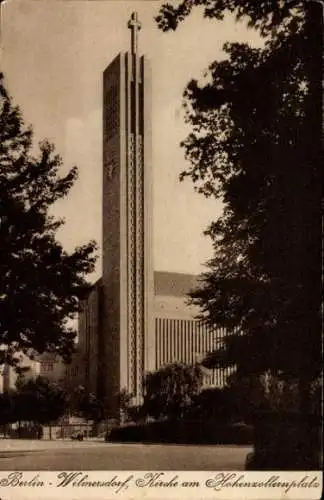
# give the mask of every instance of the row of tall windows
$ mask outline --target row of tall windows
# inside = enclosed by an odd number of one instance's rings
[[[225,334],[225,329],[220,328],[214,329],[194,319],[183,319],[163,318],[155,317],[156,354],[156,369],[171,363],[180,362],[190,364],[201,361],[206,354],[216,349]],[[233,371],[232,368],[212,370],[205,377],[204,383],[208,385],[214,385],[221,386],[225,385],[228,375]]]

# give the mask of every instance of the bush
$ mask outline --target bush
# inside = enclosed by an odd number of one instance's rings
[[[202,384],[202,373],[201,368],[198,364],[194,365],[188,365],[181,363],[175,363],[163,367],[156,371],[147,373],[144,380],[145,395],[144,396],[144,403],[142,409],[143,415],[152,417],[157,419],[166,417],[171,419],[182,417],[192,404],[195,397],[199,394]]]
[[[195,398],[192,404],[188,409],[184,417],[189,420],[199,420],[201,421],[212,420],[216,422],[226,424],[240,420],[240,413],[237,405],[237,401],[232,389],[228,387],[222,388],[210,388],[202,390]]]
[[[166,420],[138,425],[120,427],[112,430],[107,440],[114,442],[124,442],[163,443],[186,444],[225,444],[248,445],[253,444],[253,427],[244,423],[228,424],[217,424],[214,422],[190,421],[178,420],[172,421]]]

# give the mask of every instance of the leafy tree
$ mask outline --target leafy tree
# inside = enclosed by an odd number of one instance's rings
[[[242,414],[240,413],[235,392],[229,387],[225,386],[224,388],[207,388],[202,390],[193,400],[193,402],[186,415],[190,419],[198,419],[202,421],[211,420],[215,421],[217,423],[228,423],[242,419]]]
[[[129,420],[130,415],[129,414],[129,410],[131,406],[132,399],[132,395],[128,393],[126,389],[122,389],[117,395],[117,405],[119,409],[120,415],[120,419],[122,423],[128,420]]]
[[[304,2],[280,2],[216,1],[181,2],[177,8],[164,6],[158,20],[162,29],[170,29],[187,16],[194,5],[205,5],[205,16],[221,19],[226,10],[235,11],[238,17],[248,16],[250,24],[260,28],[263,35],[272,34],[264,49],[255,50],[244,44],[224,44],[226,59],[212,64],[209,69],[211,83],[201,87],[195,80],[190,82],[184,94],[188,121],[194,130],[182,144],[192,167],[181,175],[190,177],[201,193],[222,198],[224,205],[223,215],[206,230],[214,242],[214,257],[210,262],[204,285],[192,295],[193,301],[203,309],[202,318],[212,324],[225,326],[230,333],[222,349],[209,357],[206,364],[236,365],[242,375],[262,373],[269,369],[275,374],[282,373],[299,378],[304,412],[308,405],[307,396],[311,382],[319,376],[321,368],[320,329],[320,218],[321,194],[320,156],[321,92],[319,86],[319,49],[321,45],[318,24],[312,21],[312,11],[305,13]]]
[[[181,0],[174,4],[167,3],[162,6],[159,14],[156,18],[158,25],[163,31],[174,30],[179,26],[177,25],[186,19],[196,7],[202,7],[204,18],[219,20],[223,20],[226,13],[230,13],[235,14],[236,20],[247,19],[249,27],[259,29],[262,36],[266,36],[281,31],[284,26],[285,32],[289,32],[296,27],[296,23],[303,15],[303,9],[305,2],[298,0],[259,0],[257,3],[252,0]]]
[[[68,397],[66,392],[57,384],[49,381],[45,378],[41,377],[35,379],[23,380],[17,385],[16,402],[16,420],[25,421],[32,421],[40,424],[44,424],[56,421],[67,411],[68,405]]]
[[[79,416],[79,412],[83,402],[86,396],[86,392],[85,388],[81,385],[77,386],[70,392],[69,397],[69,408],[71,413],[75,415]]]
[[[74,414],[78,416],[87,420],[92,420],[95,422],[99,422],[104,419],[105,413],[103,403],[98,399],[94,393],[88,393],[83,386],[78,386],[73,392],[70,396],[69,403],[70,411]]]
[[[86,280],[87,274],[93,271],[95,262],[94,252],[96,245],[92,242],[77,248],[71,253],[66,252],[56,238],[56,233],[65,220],[54,218],[51,214],[53,203],[67,196],[77,177],[77,168],[72,168],[66,175],[61,176],[62,159],[54,151],[54,146],[45,141],[41,143],[38,155],[32,153],[32,131],[24,125],[22,116],[18,108],[14,107],[4,85],[3,75],[0,75],[0,237],[1,241],[0,254],[0,363],[17,364],[17,352],[23,352],[31,356],[33,352],[56,352],[68,361],[73,348],[76,332],[69,319],[73,318],[79,309],[79,302],[85,295],[89,286]]]
[[[214,255],[208,266],[203,285],[191,295],[193,302],[201,307],[201,319],[212,325],[225,327],[228,332],[220,349],[209,355],[205,361],[206,366],[236,366],[238,380],[254,380],[268,371],[275,377],[281,376],[288,385],[298,381],[298,407],[300,415],[306,420],[311,405],[312,385],[322,374],[320,311],[321,307],[321,254],[322,147],[321,138],[322,112],[322,59],[321,6],[305,1],[199,0],[183,0],[175,6],[164,4],[157,19],[161,30],[176,29],[178,23],[184,20],[196,6],[201,6],[206,17],[222,20],[226,12],[235,13],[237,18],[247,19],[249,25],[257,28],[266,40],[264,49],[254,49],[245,44],[224,44],[225,59],[210,65],[208,84],[200,85],[195,79],[189,83],[184,94],[187,120],[193,131],[181,144],[191,165],[180,177],[190,177],[199,192],[222,199],[224,206],[223,214],[205,231],[213,240]],[[311,452],[305,432],[303,453],[306,461]]]
[[[125,416],[125,420],[128,422],[138,423],[144,420],[146,420],[145,419],[147,415],[145,415],[145,407],[142,405],[132,405],[127,408]]]
[[[171,419],[182,417],[184,412],[190,405],[202,386],[202,373],[199,365],[187,365],[179,363],[175,363],[159,369],[159,370],[147,374],[144,381],[145,394],[144,396],[143,413],[151,416],[155,418],[166,417]]]
[[[80,412],[83,417],[87,420],[92,420],[95,422],[100,422],[104,417],[104,409],[101,401],[97,398],[95,394],[91,393],[85,397],[81,403]]]
[[[16,413],[15,409],[16,405],[16,395],[15,391],[6,391],[0,394],[0,424],[5,424],[17,421],[16,420]]]

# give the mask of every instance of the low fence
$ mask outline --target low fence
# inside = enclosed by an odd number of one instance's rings
[[[3,438],[20,439],[42,439],[46,440],[65,439],[71,439],[74,435],[79,434],[86,438],[96,437],[100,429],[92,423],[65,424],[55,424],[42,426],[23,423],[19,424],[17,423],[12,423],[0,427],[0,434]]]

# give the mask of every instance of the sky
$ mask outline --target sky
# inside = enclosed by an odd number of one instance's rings
[[[183,90],[191,78],[201,78],[211,62],[224,58],[222,47],[225,41],[249,42],[256,47],[262,44],[256,32],[247,28],[245,23],[236,23],[230,15],[224,21],[206,20],[199,9],[178,27],[177,32],[163,33],[158,30],[154,18],[163,2],[146,0],[7,0],[2,6],[2,69],[7,87],[15,103],[20,106],[26,123],[32,124],[36,143],[45,138],[53,142],[64,161],[62,173],[77,165],[79,170],[79,177],[69,196],[56,204],[54,211],[57,216],[64,216],[67,222],[58,235],[67,250],[71,251],[76,246],[94,238],[101,245],[102,101],[102,72],[119,51],[129,51],[130,37],[127,22],[133,10],[137,11],[142,25],[139,40],[139,51],[152,61],[152,113],[154,202],[153,217],[154,237],[153,248],[155,269],[200,274],[204,269],[204,264],[212,255],[211,241],[203,234],[204,228],[221,213],[220,201],[205,198],[195,192],[191,181],[179,182],[179,173],[189,166],[179,145],[190,131],[184,120],[182,105]],[[101,261],[99,257],[94,279],[101,274]]]

